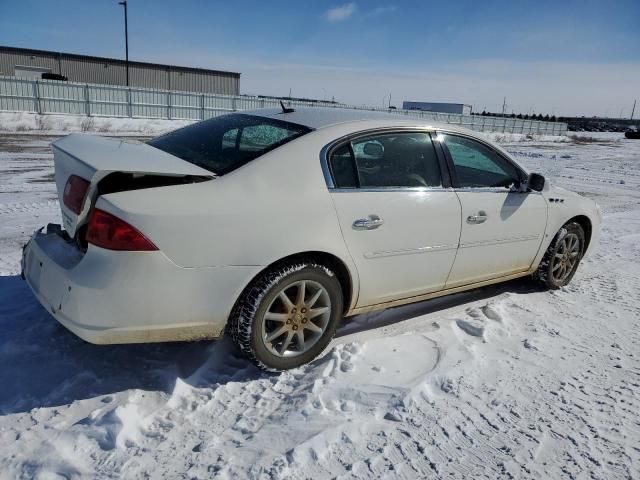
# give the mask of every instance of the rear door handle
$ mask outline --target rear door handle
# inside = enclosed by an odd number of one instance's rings
[[[384,220],[377,215],[371,214],[366,218],[358,219],[353,222],[353,228],[357,230],[372,230],[377,228],[384,224]]]
[[[487,219],[488,217],[484,211],[479,211],[477,215],[471,215],[467,217],[467,223],[472,224],[479,224],[484,223]]]

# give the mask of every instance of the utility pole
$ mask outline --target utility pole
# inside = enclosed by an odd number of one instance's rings
[[[636,105],[637,100],[634,100],[634,102],[631,115],[630,120],[633,120],[634,115],[635,111]]]
[[[382,99],[382,107],[385,108],[385,98],[386,100],[388,96],[388,100],[387,109],[391,104],[391,93],[387,94],[389,95],[384,95]]]
[[[125,29],[125,51],[126,55],[125,59],[126,75],[126,85],[129,86],[129,66],[128,43],[128,13],[127,0],[119,2],[119,5],[123,5],[124,9]]]

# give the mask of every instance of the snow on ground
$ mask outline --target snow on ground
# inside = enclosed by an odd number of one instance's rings
[[[51,156],[46,146],[52,137],[0,135],[0,411],[0,478],[213,478],[601,478],[639,478],[640,463],[640,141],[625,140],[620,133],[550,141],[543,139],[503,138],[503,145],[528,167],[551,177],[553,181],[597,200],[605,212],[600,246],[584,261],[570,286],[551,293],[523,280],[354,318],[341,328],[331,350],[308,366],[277,375],[262,374],[243,360],[230,341],[128,346],[95,346],[82,342],[56,323],[35,300],[19,276],[20,247],[34,229],[58,218]]]
[[[101,135],[134,136],[155,136],[194,123],[189,120],[177,120],[134,118],[90,117],[79,115],[47,114],[43,115],[26,112],[0,112],[0,134],[5,133],[10,134],[14,133],[38,135],[61,135],[73,132],[97,133]]]

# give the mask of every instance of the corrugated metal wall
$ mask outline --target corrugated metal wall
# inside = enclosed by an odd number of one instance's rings
[[[14,75],[16,65],[24,65],[42,67],[50,69],[53,73],[59,73],[59,65],[58,58],[52,55],[42,55],[34,56],[17,53],[15,53],[9,50],[0,49],[0,75]]]
[[[276,98],[218,95],[211,94],[84,84],[44,80],[34,80],[0,76],[0,110],[45,113],[59,113],[117,117],[161,118],[202,120],[234,111],[280,106],[280,100]],[[453,124],[479,131],[558,135],[566,134],[568,124],[560,122],[547,122],[509,118],[429,112],[422,112],[414,110],[394,110],[339,104],[327,104],[299,101],[286,102],[294,107],[307,107],[330,106],[334,108],[346,108],[379,111]]]
[[[16,65],[41,67],[48,68],[53,73],[64,75],[72,82],[103,84],[108,85],[126,85],[126,69],[123,61],[114,59],[91,57],[52,52],[34,51],[0,47],[0,75],[14,76]],[[222,72],[190,68],[130,62],[129,66],[130,86],[134,87],[185,91],[231,95],[240,95],[240,75],[232,72]]]

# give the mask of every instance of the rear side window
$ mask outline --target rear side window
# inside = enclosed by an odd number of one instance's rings
[[[229,114],[194,124],[151,140],[147,144],[222,176],[232,171],[262,155],[311,131],[308,127],[278,120],[263,117],[240,114]]]
[[[334,151],[331,157],[330,164],[335,186],[338,188],[356,188],[358,185],[357,173],[355,167],[349,144],[345,144]]]
[[[329,160],[335,186],[339,188],[356,188],[431,187],[442,186],[441,175],[437,156],[429,134],[422,132],[382,133],[359,138],[335,150]]]

